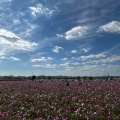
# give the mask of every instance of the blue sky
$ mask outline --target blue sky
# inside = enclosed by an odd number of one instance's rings
[[[0,75],[24,75],[28,76],[33,74],[38,75],[59,75],[82,76],[89,76],[108,75],[108,73],[111,75],[120,75],[120,0],[59,0],[61,1],[55,0],[1,0],[0,3]]]

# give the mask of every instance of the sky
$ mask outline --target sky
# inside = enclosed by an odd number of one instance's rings
[[[56,75],[79,76],[103,76],[112,75],[116,76],[120,75],[120,0],[57,0],[0,0],[0,76],[9,75],[20,76],[43,75]]]

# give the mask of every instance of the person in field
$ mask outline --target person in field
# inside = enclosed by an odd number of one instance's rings
[[[82,82],[80,82],[79,85],[82,86]]]
[[[69,86],[69,82],[67,80],[66,82],[66,86]]]

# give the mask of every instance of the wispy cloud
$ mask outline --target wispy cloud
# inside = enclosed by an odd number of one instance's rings
[[[110,22],[104,25],[99,27],[98,32],[103,32],[101,31],[105,32],[116,33],[120,33],[120,22],[116,21],[111,21],[113,22]]]
[[[56,64],[46,64],[44,65],[33,65],[33,67],[35,67],[40,68],[38,67],[45,68],[56,68]]]
[[[40,57],[42,58],[32,59],[31,62],[37,62],[44,61],[53,60],[53,58],[51,57]]]
[[[63,49],[63,48],[59,46],[55,46],[52,50],[53,52],[58,53],[59,53],[59,50],[62,49]]]
[[[0,28],[6,29],[15,33],[24,39],[32,40],[33,36],[31,35],[35,34],[35,30],[37,30],[39,26],[38,24],[33,23],[33,20],[31,16],[29,15],[28,14],[28,9],[24,9],[22,12],[21,7],[21,6],[18,7],[20,8],[15,10],[13,9],[12,8],[12,4],[13,4],[15,3],[11,0],[2,0],[2,2],[0,1],[1,6],[0,11],[1,9],[0,18]]]
[[[57,10],[52,10],[47,7],[42,5],[43,4],[37,4],[37,5],[33,7],[29,7],[30,11],[31,9],[31,14],[36,17],[36,16],[43,15],[47,16],[48,17],[52,15],[53,15],[53,13]]]
[[[38,29],[39,25],[34,24],[29,22],[28,20],[24,20],[25,27],[21,29],[23,30],[20,32],[19,33],[20,36],[24,36],[24,38],[29,38],[33,37],[34,34],[37,29]]]

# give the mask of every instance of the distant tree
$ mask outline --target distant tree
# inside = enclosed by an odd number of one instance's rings
[[[33,80],[37,79],[36,78],[36,76],[34,75],[30,78]]]
[[[94,78],[92,76],[88,79],[92,80]]]
[[[26,78],[29,80],[31,80],[31,77],[29,76]]]
[[[79,75],[77,78],[79,81],[81,79]]]
[[[51,76],[48,76],[48,80],[52,79],[51,78]]]
[[[86,77],[86,76],[84,76],[83,78],[85,81]]]

